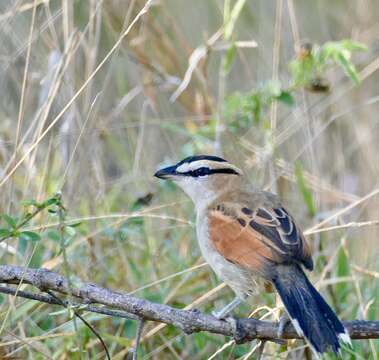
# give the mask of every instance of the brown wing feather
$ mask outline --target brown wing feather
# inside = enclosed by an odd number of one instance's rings
[[[238,207],[234,204],[223,203],[217,205],[210,210],[209,219],[210,237],[215,247],[226,259],[237,264],[251,269],[264,275],[267,271],[268,265],[275,263],[295,262],[301,263],[311,270],[313,266],[311,256],[310,248],[301,232],[297,227],[292,218],[284,208],[278,207],[260,206],[255,209],[251,209],[251,207]]]
[[[232,262],[251,269],[259,273],[264,273],[267,260],[272,260],[272,251],[261,240],[259,234],[254,234],[248,227],[246,223],[243,227],[239,221],[219,212],[212,212],[209,219],[210,237],[216,250],[220,252],[226,259]]]

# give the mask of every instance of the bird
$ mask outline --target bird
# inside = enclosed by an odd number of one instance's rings
[[[289,212],[282,204],[278,196],[266,191],[250,189],[243,173],[239,168],[221,157],[210,155],[196,155],[185,158],[174,165],[162,168],[155,173],[155,177],[173,181],[192,199],[196,212],[196,230],[197,238],[202,255],[221,281],[226,283],[235,293],[234,300],[213,314],[220,319],[226,319],[233,310],[250,296],[259,293],[270,286],[276,289],[286,309],[287,319],[279,327],[280,337],[287,322],[291,321],[299,336],[304,337],[313,350],[319,354],[329,351],[340,352],[342,342],[351,344],[348,332],[331,308],[307,278],[304,269],[313,270],[313,263],[310,247],[300,229]]]

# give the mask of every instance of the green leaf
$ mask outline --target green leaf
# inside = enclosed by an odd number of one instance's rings
[[[333,58],[333,57],[335,53],[340,51],[340,49],[338,43],[334,42],[327,42],[319,49],[318,54],[317,60],[323,63],[325,63],[328,59]]]
[[[78,222],[70,224],[67,226],[74,227],[72,228],[80,226],[83,222]]]
[[[232,43],[232,44],[228,49],[223,59],[223,70],[224,74],[228,74],[230,71],[236,55],[236,47],[234,43]]]
[[[344,277],[349,275],[349,259],[348,259],[344,250],[343,247],[340,247],[337,258],[337,277]],[[347,296],[348,292],[348,284],[344,282],[341,282],[336,284],[336,294],[338,294],[338,297],[341,302],[344,302]]]
[[[6,228],[0,228],[0,236],[1,238],[10,236],[12,233],[13,232]]]
[[[6,214],[3,214],[3,219],[7,222],[10,227],[15,228],[16,228],[17,224],[17,219],[10,216]]]
[[[355,85],[359,85],[360,81],[359,77],[354,65],[353,65],[344,52],[341,51],[334,54],[334,58],[336,63],[341,66],[341,67],[345,73],[351,80]]]
[[[339,42],[342,48],[343,47],[345,49],[351,51],[349,52],[358,51],[367,51],[368,49],[366,45],[362,43],[350,39],[346,39]]]
[[[225,24],[229,21],[230,17],[231,8],[230,4],[231,0],[225,0],[224,2],[223,19],[224,24]]]
[[[22,201],[21,200],[21,204],[24,206],[34,206],[39,207],[40,205],[36,200],[32,199],[27,199]]]
[[[28,212],[27,212],[24,214],[23,215],[21,219],[22,223],[24,221],[29,221],[32,217],[32,213]]]
[[[49,199],[47,199],[44,203],[43,201],[43,206],[45,207],[53,205],[56,205],[60,203],[60,200],[58,198],[54,197],[53,197]]]
[[[366,45],[349,39],[346,39],[341,41],[335,42],[328,42],[323,45],[320,49],[318,53],[318,60],[320,64],[325,64],[328,59],[332,59],[335,64],[339,65],[354,84],[357,85],[360,83],[359,77],[354,65],[350,60],[353,51],[366,51],[367,49]]]
[[[281,91],[280,95],[276,97],[275,98],[279,101],[289,106],[293,106],[295,102],[293,97],[292,96],[290,92],[286,91]]]
[[[75,236],[76,234],[76,230],[71,226],[66,226],[65,225],[64,230],[69,236]]]
[[[306,183],[305,180],[300,162],[296,162],[295,167],[295,174],[298,186],[302,194],[303,198],[308,210],[309,216],[314,217],[316,213],[316,210],[313,198],[313,196]]]
[[[132,339],[135,337],[136,327],[136,322],[131,320],[126,319],[124,325],[124,331],[125,335],[128,339]]]
[[[25,255],[27,249],[30,242],[26,237],[20,236],[19,235],[19,239],[17,249],[18,253],[22,255]]]
[[[144,223],[144,218],[142,217],[133,217],[128,220],[128,225],[131,226],[138,226],[138,227],[143,225]]]
[[[51,230],[47,232],[47,237],[52,240],[58,242],[60,241],[60,234],[55,230]]]
[[[294,84],[297,86],[303,86],[309,83],[315,75],[317,67],[317,59],[313,56],[302,59],[296,59],[290,62],[289,66]]]
[[[282,91],[281,88],[281,83],[278,81],[269,81],[263,90],[263,93],[268,93],[266,94],[270,97],[276,97],[280,95]]]
[[[28,240],[34,241],[38,241],[42,238],[41,237],[38,233],[30,231],[22,231],[20,234],[22,237],[27,239]]]
[[[124,228],[120,228],[118,233],[119,235],[119,237],[121,241],[125,241],[127,238],[129,231],[130,230],[126,227]]]
[[[62,309],[54,312],[51,312],[47,315],[52,316],[56,316],[60,315],[67,314],[67,309],[65,308]]]

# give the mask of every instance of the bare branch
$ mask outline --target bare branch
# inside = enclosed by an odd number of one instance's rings
[[[124,318],[126,319],[139,320],[139,317],[124,311],[116,310],[112,310],[105,307],[101,307],[94,305],[87,304],[83,302],[79,302],[77,303],[71,304],[71,306],[89,312],[97,313],[110,316]],[[56,300],[49,295],[43,295],[8,287],[0,286],[0,293],[2,293],[20,297],[54,305],[61,305],[61,303]],[[67,306],[70,304],[66,301],[61,301]]]
[[[11,284],[27,283],[36,287],[43,291],[53,291],[63,294],[72,293],[79,303],[88,304],[85,310],[98,312],[102,311],[106,315],[127,317],[165,323],[178,327],[187,334],[204,331],[233,337],[241,342],[250,341],[254,339],[268,340],[273,341],[277,340],[278,323],[253,319],[238,319],[235,327],[232,322],[220,320],[210,315],[204,314],[197,310],[184,310],[176,309],[166,305],[155,303],[126,294],[101,287],[95,284],[85,283],[74,281],[71,291],[65,278],[57,273],[43,269],[30,269],[18,266],[2,265],[0,269],[0,282]],[[379,321],[367,321],[356,320],[352,321],[345,321],[344,325],[353,339],[370,339],[379,338]],[[52,297],[44,295],[31,293],[18,290],[16,296],[31,298],[38,301],[57,304]],[[290,325],[285,328],[283,335],[283,339],[291,339],[300,338],[293,327]],[[16,295],[16,290],[0,286],[0,292]],[[115,308],[123,311],[111,310],[96,307],[92,304],[104,305],[109,308]]]

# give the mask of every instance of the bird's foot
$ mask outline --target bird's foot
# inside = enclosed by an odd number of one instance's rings
[[[236,343],[236,344],[240,344],[244,343],[249,340],[249,334],[244,328],[241,324],[240,320],[233,317],[228,317],[224,319],[227,322],[232,326],[234,335],[233,338]]]
[[[244,300],[240,297],[235,297],[234,299],[223,308],[218,311],[214,311],[213,310],[212,315],[219,319],[225,319],[227,316],[229,314]]]
[[[282,313],[284,314],[280,316],[278,329],[277,334],[277,335],[280,340],[283,336],[284,331],[286,327],[290,322],[291,324],[291,320],[289,317],[286,313]]]
[[[228,316],[223,310],[222,312],[223,308],[222,310],[218,311],[215,310],[210,313],[215,317],[220,320],[225,320]]]
[[[236,344],[242,344],[255,339],[256,329],[256,325],[250,325],[248,321],[258,321],[254,319],[237,319],[233,317],[228,316],[221,319],[220,320],[224,321],[230,324],[232,328],[233,332],[233,338]],[[286,344],[286,341],[279,338],[275,339],[269,339],[269,341],[282,345]],[[284,323],[283,330],[290,320],[289,318],[285,324]],[[278,336],[279,337],[279,333]]]

